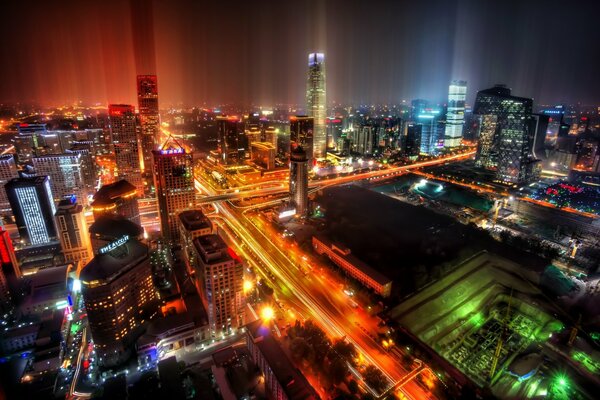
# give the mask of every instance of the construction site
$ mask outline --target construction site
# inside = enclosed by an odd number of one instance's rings
[[[545,398],[564,399],[591,398],[599,385],[598,376],[590,366],[598,365],[598,353],[577,336],[577,323],[561,311],[539,288],[539,273],[490,253],[482,252],[461,263],[455,270],[406,299],[392,311],[392,317],[421,341],[455,367],[480,388],[489,388],[498,398]],[[560,364],[561,371],[555,367]]]

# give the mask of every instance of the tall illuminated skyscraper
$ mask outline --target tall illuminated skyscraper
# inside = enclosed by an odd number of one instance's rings
[[[54,201],[48,178],[47,176],[37,176],[28,178],[15,178],[8,182],[5,186],[6,193],[11,206],[17,227],[21,238],[26,245],[43,245],[57,240],[57,234],[54,221],[54,217],[56,210]]]
[[[160,127],[157,80],[156,75],[137,75],[137,87],[138,105],[141,128],[141,142],[143,165],[143,171],[152,171],[152,152],[155,148],[156,143],[159,141]]]
[[[296,214],[303,217],[307,215],[308,211],[308,159],[306,153],[302,147],[292,142],[290,154],[290,177],[289,181],[290,199],[296,210]]]
[[[314,134],[312,154],[311,158],[321,159],[326,157],[327,140],[326,133],[326,118],[327,114],[326,103],[326,79],[324,57],[324,53],[310,53],[308,59],[308,63],[307,100],[307,107],[308,115],[314,119]]]
[[[160,150],[154,150],[154,179],[157,196],[162,235],[168,240],[175,242],[179,240],[179,233],[177,215],[180,212],[194,207],[195,195],[192,160],[192,155],[186,152],[184,148],[170,136]]]
[[[465,106],[467,87],[467,81],[453,80],[449,87],[448,101],[446,118],[446,122],[444,142],[444,147],[458,147],[461,143],[463,132]]]
[[[109,115],[113,147],[114,145],[115,158],[118,177],[126,179],[135,186],[141,195],[144,191],[144,187],[141,174],[139,146],[137,132],[137,118],[133,105],[111,104],[109,107]]]

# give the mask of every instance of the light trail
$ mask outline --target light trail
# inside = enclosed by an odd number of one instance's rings
[[[83,328],[81,341],[81,345],[77,360],[77,364],[75,372],[71,383],[70,390],[70,395],[79,397],[83,398],[87,398],[91,397],[91,393],[84,393],[76,391],[76,387],[80,372],[81,368],[81,363],[84,352],[87,345],[86,338],[87,328]]]

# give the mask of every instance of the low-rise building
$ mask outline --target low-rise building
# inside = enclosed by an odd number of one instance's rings
[[[334,243],[326,238],[321,236],[313,236],[312,241],[314,250],[320,255],[325,255],[335,264],[342,269],[349,275],[365,286],[371,289],[383,297],[389,297],[391,293],[392,281],[353,255],[350,249]]]

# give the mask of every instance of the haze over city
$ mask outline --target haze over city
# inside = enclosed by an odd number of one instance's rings
[[[231,103],[246,105],[303,104],[304,72],[307,52],[320,51],[327,54],[329,102],[349,104],[396,103],[414,98],[427,98],[443,103],[448,80],[462,78],[478,89],[503,82],[520,94],[529,96],[542,103],[599,102],[600,80],[597,70],[600,48],[592,44],[600,42],[600,33],[586,16],[597,15],[600,7],[596,1],[507,1],[501,2],[463,1],[295,1],[291,3],[269,0],[208,2],[194,1],[51,1],[3,2],[2,12],[6,17],[0,29],[3,44],[0,48],[0,101],[38,102],[45,105],[69,104],[76,101],[105,104],[109,102],[131,103],[135,98],[135,83],[128,76],[155,73],[160,77],[162,106]],[[469,92],[467,100],[472,103],[475,92]]]

